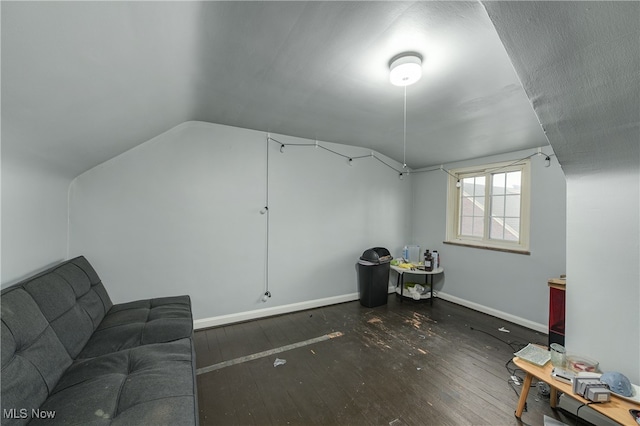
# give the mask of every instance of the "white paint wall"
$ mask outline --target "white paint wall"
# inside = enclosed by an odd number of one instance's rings
[[[397,256],[403,243],[414,243],[441,251],[446,272],[436,285],[442,296],[450,296],[477,308],[522,319],[524,324],[546,326],[548,297],[546,279],[568,272],[567,345],[570,352],[588,354],[600,361],[603,369],[617,369],[638,383],[640,360],[638,304],[640,300],[638,196],[640,187],[637,169],[604,172],[570,178],[565,195],[565,179],[554,157],[551,168],[544,168],[540,156],[532,159],[531,256],[527,256],[445,245],[446,174],[440,171],[416,173],[401,182],[392,170],[372,159],[360,159],[350,168],[345,160],[318,148],[288,147],[283,155],[270,143],[270,288],[274,295],[266,305],[258,301],[264,289],[266,218],[258,213],[265,202],[266,146],[263,132],[189,121],[79,176],[71,185],[70,210],[70,257],[83,253],[94,263],[116,302],[181,293],[192,295],[195,318],[218,317],[353,293],[357,290],[354,263],[364,248],[383,244]],[[39,163],[4,155],[2,161],[2,286],[6,286],[67,257],[67,177]],[[530,151],[444,165],[453,168],[525,157]],[[360,148],[324,143],[350,156],[368,153]],[[602,322],[586,323],[583,314],[592,311],[602,312]],[[303,139],[273,136],[287,143],[309,143]],[[565,270],[565,227],[567,239]]]
[[[360,160],[352,167],[342,158],[321,149],[289,146],[282,155],[277,144],[269,144],[270,216],[269,286],[273,296],[266,304],[259,301],[265,289],[266,216],[258,213],[265,204],[266,150],[265,133],[200,122],[187,122],[79,176],[72,184],[70,200],[70,256],[84,253],[95,266],[115,302],[177,294],[191,294],[195,319],[224,316],[357,292],[355,263],[364,249],[378,244],[397,251],[404,242],[409,226],[408,203],[411,183],[398,180],[397,173],[371,158]],[[347,155],[367,155],[370,151],[359,148],[321,143]],[[307,140],[271,135],[285,143],[313,143]]]
[[[1,276],[2,288],[12,284],[66,258],[67,240],[67,196],[70,179],[44,163],[33,159],[24,159],[3,153],[2,160],[2,199],[1,222],[2,231],[1,246]]]
[[[599,173],[569,176],[567,187],[568,192],[567,207],[567,333],[566,344],[569,352],[586,355],[599,361],[601,369],[620,371],[634,383],[640,383],[640,270],[640,213],[639,208],[640,176],[637,169],[629,168],[625,170],[610,170]]]
[[[566,221],[566,186],[563,172],[553,156],[550,167],[544,168],[544,157],[534,156],[531,160],[531,232],[530,255],[525,255],[443,244],[446,231],[447,173],[439,170],[414,174],[412,232],[413,242],[422,248],[437,249],[442,257],[442,263],[445,270],[444,276],[436,284],[436,289],[441,291],[441,296],[457,302],[533,328],[546,330],[548,325],[548,292],[547,280],[565,273]],[[520,159],[532,154],[536,150],[526,150],[508,154],[443,165],[448,169]],[[551,148],[545,147],[544,152],[552,154]]]

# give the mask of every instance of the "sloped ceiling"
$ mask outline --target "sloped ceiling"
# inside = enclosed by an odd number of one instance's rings
[[[637,173],[640,162],[640,2],[486,2],[485,6],[499,34],[566,175],[633,170]]]
[[[425,57],[423,78],[407,90],[407,164],[414,168],[546,145],[547,140],[483,4],[473,2],[1,2],[2,23],[2,156],[13,158],[37,158],[73,177],[187,120],[200,120],[252,129],[366,147],[403,162],[403,90],[388,83],[388,62],[394,55],[406,51],[417,51]]]

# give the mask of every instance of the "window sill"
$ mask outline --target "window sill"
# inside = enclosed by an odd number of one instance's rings
[[[498,247],[483,245],[478,245],[466,243],[447,241],[443,241],[444,244],[454,245],[459,246],[480,249],[510,253],[525,255],[530,255],[531,251],[518,249],[513,249]]]

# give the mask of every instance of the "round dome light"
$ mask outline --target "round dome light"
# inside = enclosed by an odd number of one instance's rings
[[[414,84],[421,78],[422,72],[422,58],[416,54],[413,53],[400,56],[393,59],[390,64],[390,83],[397,86],[406,86]]]

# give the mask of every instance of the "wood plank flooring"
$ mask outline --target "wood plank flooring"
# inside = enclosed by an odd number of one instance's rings
[[[387,306],[367,308],[353,302],[226,326],[197,331],[194,335],[198,368],[304,341],[337,331],[342,332],[343,336],[201,374],[197,377],[200,421],[204,425],[543,425],[543,414],[571,425],[577,424],[572,416],[549,408],[548,398],[531,389],[522,422],[514,417],[520,387],[508,384],[511,374],[505,366],[515,350],[529,342],[546,344],[548,336],[437,298],[431,307],[428,302],[400,301],[390,294]],[[287,360],[285,364],[274,368],[275,357]],[[509,333],[497,331],[501,327],[508,329]]]

